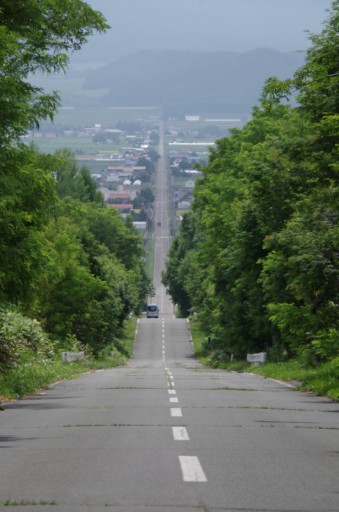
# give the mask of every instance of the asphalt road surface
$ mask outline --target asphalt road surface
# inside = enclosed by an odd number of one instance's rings
[[[198,511],[333,512],[339,510],[339,405],[295,391],[288,385],[248,374],[239,374],[203,368],[194,360],[188,322],[174,318],[172,306],[159,280],[170,242],[167,218],[166,171],[163,157],[158,171],[156,216],[162,226],[157,226],[155,236],[155,274],[156,300],[161,308],[159,319],[139,319],[133,358],[127,367],[90,373],[75,380],[58,383],[43,393],[8,405],[0,414],[0,509],[24,512],[40,511],[67,512],[107,511],[122,512],[194,512]]]

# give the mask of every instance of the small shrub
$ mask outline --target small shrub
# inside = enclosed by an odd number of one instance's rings
[[[14,309],[7,309],[5,310],[0,310],[0,371],[10,368],[15,367],[22,358],[31,353],[48,358],[53,358],[55,354],[54,345],[43,330],[40,324],[37,320],[28,318],[24,316]]]
[[[312,343],[313,348],[316,354],[321,360],[328,361],[332,360],[335,357],[339,357],[339,329],[331,328],[327,331],[318,333],[318,334]]]

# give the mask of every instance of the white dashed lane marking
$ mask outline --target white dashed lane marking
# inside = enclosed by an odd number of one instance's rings
[[[207,478],[203,470],[198,457],[194,456],[179,456],[179,460],[183,479],[184,482],[208,482]],[[173,426],[172,430],[174,441],[189,441],[190,439],[186,428],[181,426]],[[174,389],[174,378],[172,373],[167,366],[165,367],[168,383],[168,395],[176,395],[176,390]],[[181,408],[172,408],[170,410],[171,417],[181,417],[183,416]],[[163,360],[165,364],[165,341],[164,326],[163,324],[162,335],[162,344]],[[178,403],[179,401],[178,397],[174,396],[169,396],[169,403]]]
[[[180,427],[172,427],[173,437],[175,441],[189,441],[189,436],[186,428],[184,427],[178,426]]]
[[[194,456],[179,456],[179,460],[181,468],[183,480],[185,482],[207,482],[207,478],[203,470],[198,457]]]
[[[182,417],[182,412],[180,408],[172,408],[170,409],[171,413],[171,416],[174,417]]]

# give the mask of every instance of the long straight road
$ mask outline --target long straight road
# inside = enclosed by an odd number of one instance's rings
[[[161,222],[155,233],[155,275],[156,299],[160,306],[160,319],[139,319],[134,353],[130,364],[126,367],[87,374],[76,380],[56,384],[44,393],[9,405],[0,415],[0,508],[13,511],[81,512],[85,511],[146,512],[250,511],[257,512],[333,512],[339,510],[339,405],[295,391],[286,385],[249,374],[239,374],[203,368],[195,361],[187,321],[173,318],[172,306],[159,280],[169,245],[165,160],[162,156],[157,179],[156,222]]]

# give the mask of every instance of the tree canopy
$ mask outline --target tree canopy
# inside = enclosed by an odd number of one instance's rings
[[[0,8],[0,147],[13,140],[17,140],[29,127],[38,126],[41,119],[52,118],[58,104],[59,99],[57,93],[45,94],[42,88],[34,86],[29,81],[30,74],[39,72],[48,74],[58,72],[66,69],[69,53],[80,49],[83,45],[94,32],[104,32],[108,26],[102,14],[90,8],[88,4],[80,0],[18,0],[14,2],[10,0],[2,0]]]
[[[131,312],[138,312],[150,286],[144,270],[142,242],[130,221],[124,222],[115,210],[106,207],[87,168],[79,167],[71,151],[63,150],[51,155],[42,154],[34,146],[28,147],[20,139],[31,126],[38,126],[41,119],[52,118],[58,106],[58,93],[45,94],[42,89],[31,84],[30,79],[33,73],[53,73],[65,69],[71,52],[79,49],[94,32],[104,32],[108,26],[102,14],[94,10],[85,2],[78,0],[2,0],[0,6],[0,288],[0,371],[15,362],[25,347],[31,347],[29,336],[51,340],[46,345],[46,353],[50,348],[50,342],[62,346],[70,339],[83,344],[95,353],[117,340],[124,321]],[[47,335],[41,334],[42,327]]]
[[[242,357],[248,352],[269,350],[272,359],[299,355],[310,361],[331,359],[339,356],[338,309],[338,218],[338,119],[338,55],[339,1],[335,0],[323,32],[318,36],[311,36],[312,47],[307,52],[305,65],[296,72],[293,78],[281,81],[274,77],[266,81],[260,107],[254,108],[252,118],[242,130],[233,130],[229,137],[219,139],[196,187],[193,211],[184,218],[177,237],[172,246],[163,281],[182,313],[197,312],[209,337],[222,352]],[[296,106],[288,105],[291,95],[298,100]]]

